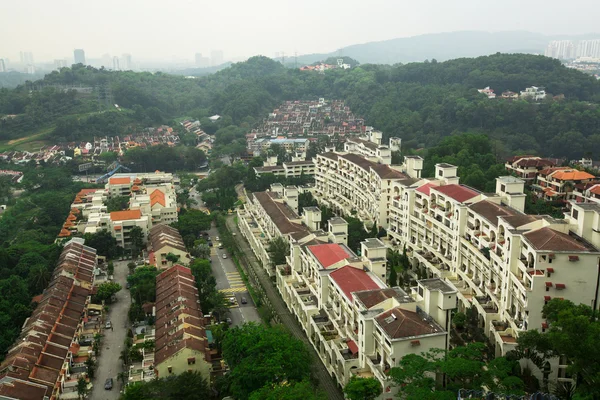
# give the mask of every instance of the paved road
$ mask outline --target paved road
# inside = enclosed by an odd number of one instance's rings
[[[130,307],[130,296],[129,291],[125,288],[126,282],[126,278],[128,274],[127,261],[115,261],[114,281],[122,285],[123,289],[116,294],[117,302],[110,305],[109,315],[107,319],[112,322],[114,331],[105,330],[100,353],[98,359],[98,365],[92,391],[89,397],[92,400],[114,400],[118,399],[120,395],[119,391],[121,384],[117,378],[118,373],[122,371],[122,363],[119,357],[124,345],[128,324],[128,311]],[[104,390],[104,381],[111,376],[114,381],[114,386],[112,390]]]
[[[258,262],[255,257],[247,242],[241,234],[232,216],[227,219],[228,226],[231,231],[236,233],[236,239],[241,249],[245,254],[248,260],[254,267],[259,279],[261,285],[279,317],[282,322],[288,329],[292,335],[301,340],[306,344],[313,358],[312,367],[314,376],[318,378],[321,387],[326,393],[329,400],[343,400],[343,396],[336,383],[330,375],[318,356],[309,340],[294,316],[290,313],[271,280],[263,268],[259,266]]]
[[[228,298],[234,296],[238,305],[230,308],[230,316],[233,325],[240,325],[246,322],[262,322],[256,308],[247,290],[237,269],[225,249],[218,249],[217,239],[218,233],[217,229],[214,227],[209,230],[209,234],[215,246],[211,248],[211,253],[212,269],[217,285],[217,289],[224,292]],[[241,304],[242,297],[246,298],[247,304]],[[223,258],[224,253],[227,258]]]

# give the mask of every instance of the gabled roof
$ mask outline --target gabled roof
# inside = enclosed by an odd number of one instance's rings
[[[524,234],[531,244],[536,250],[557,251],[590,252],[589,251],[597,252],[597,249],[582,240],[575,237],[552,229],[548,227],[544,227]]]
[[[326,268],[340,261],[355,256],[348,253],[341,245],[333,243],[324,244],[308,246],[308,250],[314,255],[322,266]]]
[[[435,190],[461,203],[473,198],[479,195],[477,192],[464,186],[457,184],[452,184],[448,185],[444,185],[433,188]]]
[[[409,303],[414,301],[411,297],[398,287],[392,288],[385,288],[355,292],[354,297],[368,309],[369,309],[379,304],[388,299],[395,298],[401,303]]]
[[[110,218],[112,221],[116,221],[133,220],[138,219],[142,217],[142,214],[140,210],[127,210],[123,211],[119,211],[111,212],[110,214]]]
[[[334,271],[330,274],[330,278],[337,284],[344,293],[345,297],[352,302],[352,292],[375,289],[380,288],[379,284],[372,279],[366,272],[360,269],[348,265]]]
[[[111,185],[128,184],[131,182],[131,178],[127,177],[118,177],[116,178],[111,178],[110,177],[109,182]]]

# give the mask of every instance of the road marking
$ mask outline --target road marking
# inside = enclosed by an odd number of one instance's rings
[[[240,286],[242,287],[235,287],[224,289],[219,290],[219,292],[227,294],[235,293],[246,292],[247,290],[248,289],[244,286]]]

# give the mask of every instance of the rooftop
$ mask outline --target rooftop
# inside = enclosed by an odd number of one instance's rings
[[[368,238],[361,242],[361,243],[365,245],[368,249],[371,249],[385,247],[385,245],[380,239],[376,238]]]
[[[548,227],[544,227],[524,234],[524,235],[536,250],[575,252],[598,252],[592,245],[573,235],[566,234],[552,229]]]
[[[423,313],[409,311],[396,307],[381,314],[375,318],[375,321],[388,336],[393,339],[398,339],[409,338],[444,332],[443,328],[432,319]]]
[[[131,182],[131,178],[127,177],[114,177],[109,179],[109,184],[114,185],[128,184]]]
[[[405,291],[398,287],[392,288],[385,288],[355,292],[354,295],[355,299],[364,305],[368,309],[373,307],[388,299],[395,298],[400,303],[411,303],[415,301]]]
[[[451,184],[449,185],[444,185],[433,188],[435,190],[461,203],[465,202],[479,195],[479,193],[471,189],[461,185],[457,184]]]
[[[484,200],[473,204],[469,206],[471,210],[484,218],[497,228],[498,224],[498,218],[502,216],[510,216],[519,215],[520,213],[513,209],[509,207],[497,204],[487,200]]]
[[[142,216],[141,210],[137,209],[139,210],[132,210],[118,211],[112,212],[110,213],[110,217],[111,221],[118,221],[131,220],[140,219]]]
[[[438,278],[433,278],[429,279],[423,279],[418,281],[418,284],[432,291],[439,291],[443,293],[455,293],[456,289],[446,283],[442,280]]]
[[[416,191],[417,191],[424,194],[428,196],[430,195],[430,191],[431,187],[435,187],[438,186],[433,183],[427,183],[417,188]]]
[[[330,278],[339,286],[348,300],[352,301],[352,293],[354,292],[381,288],[379,284],[373,280],[369,274],[361,269],[355,268],[348,265],[334,271],[330,274]]]
[[[330,225],[348,225],[347,221],[345,219],[336,216],[332,218],[328,221]]]
[[[343,260],[356,256],[350,252],[350,250],[338,244],[328,244],[325,244],[308,246],[308,250],[315,256],[323,268],[327,268],[332,265]]]

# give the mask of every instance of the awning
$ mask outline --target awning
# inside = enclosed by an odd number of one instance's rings
[[[575,255],[571,256],[569,256],[569,261],[579,261],[579,257]]]
[[[546,301],[550,301],[551,300],[551,296],[544,296],[544,300]]]
[[[414,340],[410,342],[412,346],[416,346],[420,345],[420,341],[418,340]]]
[[[552,282],[545,282],[545,286],[547,287],[551,287],[553,286]]]
[[[541,324],[543,329],[548,329],[549,326],[547,322],[544,322]]]
[[[561,290],[566,288],[566,285],[564,284],[558,283],[555,285],[556,289],[557,289]]]
[[[550,273],[554,273],[554,269],[550,267],[548,269],[547,267],[547,272]]]

